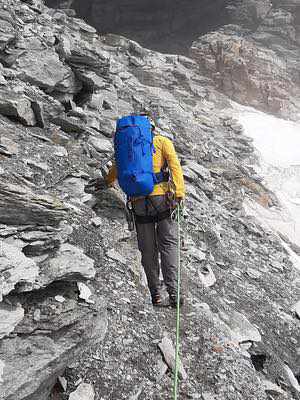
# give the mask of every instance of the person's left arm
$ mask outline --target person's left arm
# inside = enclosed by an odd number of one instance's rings
[[[181,199],[185,198],[185,187],[182,168],[173,144],[172,141],[167,138],[164,138],[163,147],[163,156],[167,161],[175,188],[175,194],[176,198]]]

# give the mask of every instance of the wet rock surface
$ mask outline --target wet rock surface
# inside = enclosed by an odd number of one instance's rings
[[[249,198],[266,207],[275,207],[277,201],[254,173],[255,154],[251,141],[243,134],[242,127],[225,112],[230,103],[226,97],[215,90],[211,81],[200,74],[197,62],[182,56],[163,55],[143,48],[138,44],[117,35],[97,36],[94,29],[67,11],[49,9],[39,0],[30,1],[0,0],[0,51],[1,101],[10,103],[12,97],[30,101],[29,115],[22,116],[17,103],[12,103],[18,114],[10,115],[5,108],[0,108],[0,250],[0,317],[5,316],[5,324],[0,322],[0,400],[65,400],[79,392],[80,385],[92,384],[93,390],[79,395],[96,399],[162,399],[170,397],[172,377],[158,346],[165,336],[175,344],[175,312],[167,306],[153,311],[142,273],[134,234],[127,230],[123,210],[124,198],[118,188],[110,189],[95,196],[84,194],[83,187],[90,177],[100,176],[99,167],[111,154],[111,139],[116,119],[119,115],[151,109],[159,130],[173,139],[184,168],[187,182],[187,214],[185,219],[182,257],[184,294],[186,299],[181,322],[181,361],[188,378],[180,383],[181,398],[227,400],[266,400],[272,398],[298,400],[299,352],[299,322],[297,315],[299,296],[299,275],[278,235],[264,228],[244,211],[243,202]],[[58,376],[67,378],[67,386],[55,385]]]

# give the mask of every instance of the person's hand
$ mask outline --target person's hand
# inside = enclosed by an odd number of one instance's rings
[[[106,178],[96,178],[95,187],[95,192],[96,192],[107,189],[108,187],[107,183],[105,179]]]
[[[84,189],[85,193],[93,194],[103,190],[107,189],[108,187],[107,183],[105,179],[98,177],[100,178],[96,178],[89,181],[87,185],[85,185]]]

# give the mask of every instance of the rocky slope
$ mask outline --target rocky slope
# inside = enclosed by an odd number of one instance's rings
[[[300,65],[300,5],[298,0],[279,0],[271,2],[270,0],[220,0],[212,2],[206,0],[172,1],[156,2],[128,0],[99,0],[68,0],[48,0],[48,4],[55,7],[72,7],[101,33],[115,33],[134,39],[146,47],[163,52],[189,55],[197,61],[200,67],[200,72],[212,79],[217,88],[234,100],[289,119],[300,120],[300,79],[299,75]]]
[[[160,129],[173,138],[183,162],[188,192],[183,255],[185,295],[188,301],[181,321],[182,360],[187,376],[180,385],[181,398],[228,400],[299,399],[299,326],[296,304],[299,298],[299,274],[293,266],[282,242],[276,234],[266,230],[244,212],[243,200],[250,197],[266,207],[277,207],[277,200],[260,182],[252,167],[256,159],[250,139],[243,135],[242,127],[226,115],[227,98],[215,91],[211,80],[199,74],[198,63],[183,56],[163,55],[143,48],[136,43],[116,35],[98,36],[95,29],[64,11],[46,8],[40,0],[0,0],[0,235],[1,239],[0,334],[0,400],[47,400],[58,376],[64,374],[69,382],[65,393],[57,384],[51,394],[51,399],[66,399],[82,380],[92,383],[95,389],[95,399],[169,399],[171,388],[171,375],[158,346],[164,337],[174,342],[175,313],[167,307],[153,312],[140,269],[134,234],[127,231],[123,213],[123,197],[117,188],[105,191],[96,198],[85,194],[83,188],[89,177],[99,174],[99,165],[112,154],[111,138],[116,118],[120,115],[147,109],[152,112]]]

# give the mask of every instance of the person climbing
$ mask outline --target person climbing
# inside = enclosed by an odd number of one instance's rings
[[[161,269],[165,286],[169,295],[169,305],[175,308],[177,304],[176,288],[177,282],[177,231],[176,224],[171,217],[172,212],[178,203],[182,202],[185,196],[185,185],[181,166],[173,144],[171,140],[155,132],[155,124],[145,115],[134,116],[124,117],[117,122],[117,128],[114,140],[115,148],[115,162],[110,169],[105,179],[107,186],[112,186],[117,179],[122,190],[127,194],[128,202],[128,207],[133,214],[137,233],[138,248],[141,253],[141,262],[146,275],[153,306],[158,306],[162,304],[159,275]],[[179,304],[183,303],[182,296]]]

